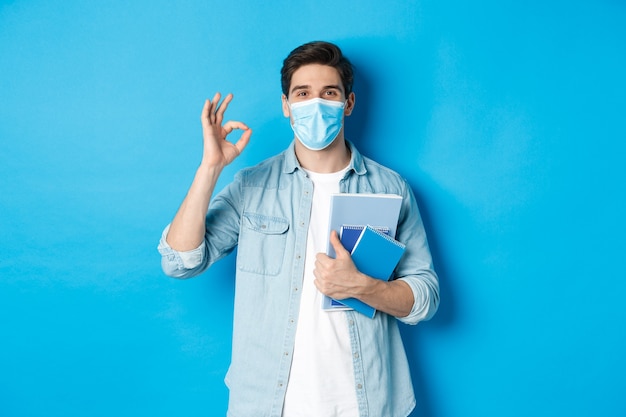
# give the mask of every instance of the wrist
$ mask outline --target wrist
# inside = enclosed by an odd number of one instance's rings
[[[370,297],[380,291],[380,284],[384,284],[382,281],[371,277],[359,271],[358,272],[355,278],[360,284],[357,288],[358,294],[355,296],[358,298],[366,298]]]
[[[200,164],[197,170],[197,175],[207,179],[212,179],[217,180],[222,171],[224,166],[220,164],[215,164],[206,162],[203,160]]]

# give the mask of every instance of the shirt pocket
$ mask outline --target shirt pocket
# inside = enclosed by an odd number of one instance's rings
[[[287,232],[289,228],[289,222],[284,218],[253,213],[244,213],[243,216],[238,248],[237,264],[238,270],[266,275],[276,275],[280,272],[282,265],[286,246]]]

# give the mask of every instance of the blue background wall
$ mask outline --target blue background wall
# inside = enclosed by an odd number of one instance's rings
[[[348,122],[347,134],[363,151],[406,176],[418,195],[441,280],[443,305],[433,321],[403,329],[420,406],[413,416],[626,416],[626,307],[626,275],[624,265],[626,150],[626,5],[620,1],[509,2],[329,0],[276,2],[238,1],[17,1],[0,1],[0,416],[224,416],[228,393],[222,381],[229,362],[232,310],[232,257],[195,280],[175,281],[161,274],[156,246],[162,227],[169,222],[192,179],[201,151],[200,111],[204,100],[218,90],[236,94],[228,116],[248,123],[255,131],[247,151],[223,174],[222,185],[237,171],[285,148],[293,135],[280,110],[279,70],[283,58],[293,47],[315,38],[337,42],[357,66],[357,109]]]

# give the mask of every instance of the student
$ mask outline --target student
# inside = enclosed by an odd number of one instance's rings
[[[311,42],[294,49],[282,63],[282,114],[290,119],[295,138],[285,151],[253,167],[241,170],[230,185],[212,198],[219,173],[247,147],[252,131],[241,121],[224,121],[224,114],[233,97],[216,95],[205,103],[201,116],[204,139],[203,157],[190,189],[172,222],[164,230],[159,246],[164,272],[172,277],[185,278],[197,275],[237,247],[232,362],[225,379],[230,391],[228,416],[313,416],[318,417],[351,416],[406,417],[416,405],[410,375],[397,321],[413,324],[431,318],[439,304],[439,289],[418,207],[410,187],[400,175],[361,155],[344,136],[344,117],[349,116],[355,107],[352,66],[337,46],[326,42]],[[330,195],[338,192],[399,194],[403,197],[396,237],[408,247],[389,283],[360,274],[334,232],[328,237]],[[323,294],[336,299],[355,297],[379,310],[373,319],[352,311],[324,311],[321,307]],[[235,128],[244,132],[235,144],[226,139]],[[334,260],[324,254],[329,238],[337,254]]]

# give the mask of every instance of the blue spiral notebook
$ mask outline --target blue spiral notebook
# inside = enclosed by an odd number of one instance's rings
[[[351,254],[366,225],[343,225],[340,229],[339,235],[341,242],[343,246]],[[387,235],[391,234],[390,233],[390,228],[383,226],[372,226],[377,230]]]
[[[398,263],[403,255],[406,248],[404,244],[396,240],[384,232],[377,229],[371,226],[364,227],[357,240],[351,253],[352,259],[355,265],[359,271],[371,277],[387,281],[391,276]],[[371,318],[375,316],[376,309],[357,299],[353,298],[349,298],[338,302],[357,311]]]

